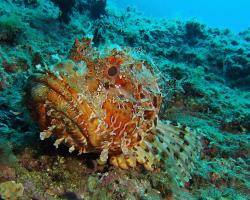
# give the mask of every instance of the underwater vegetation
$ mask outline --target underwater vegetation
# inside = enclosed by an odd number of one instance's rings
[[[61,20],[66,23],[69,23],[70,19],[70,15],[72,14],[72,10],[75,5],[76,1],[74,0],[65,1],[57,0],[53,0],[54,3],[59,7],[61,12],[60,17]]]
[[[227,29],[223,30],[209,27],[195,20],[183,21],[156,20],[142,15],[132,8],[122,12],[112,7],[105,1],[90,1],[78,0],[70,1],[20,0],[2,0],[0,8],[0,196],[4,199],[137,199],[181,199],[220,200],[249,199],[250,195],[249,165],[250,141],[250,29],[237,34]],[[97,126],[104,134],[97,134]],[[188,158],[187,166],[182,164]],[[91,40],[81,40],[81,38],[91,38]]]
[[[66,1],[58,0],[52,0],[60,9],[61,12],[59,17],[61,21],[65,23],[69,23],[70,21],[70,17],[73,11],[73,9],[79,10],[81,13],[86,11],[89,12],[92,19],[96,19],[100,18],[101,15],[105,14],[105,9],[107,1],[105,0],[90,0],[82,1],[70,0]]]

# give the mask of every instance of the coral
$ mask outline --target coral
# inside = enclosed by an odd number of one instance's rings
[[[191,40],[197,38],[203,38],[205,37],[204,32],[204,25],[202,25],[198,22],[192,21],[188,21],[185,25],[186,33],[185,35],[188,40]]]
[[[16,183],[13,181],[10,181],[6,182],[0,183],[0,197],[6,200],[16,200],[21,197],[22,197],[24,189],[21,183]]]

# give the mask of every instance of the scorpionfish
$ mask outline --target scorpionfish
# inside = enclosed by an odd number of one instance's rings
[[[43,140],[51,136],[55,138],[54,146],[58,148],[59,144],[64,143],[69,147],[69,152],[76,151],[80,154],[94,152],[99,154],[98,164],[104,164],[108,161],[111,165],[125,169],[136,167],[138,164],[142,165],[148,170],[162,169],[166,171],[174,171],[176,180],[183,184],[191,178],[190,174],[199,153],[199,138],[196,132],[181,124],[168,121],[160,120],[158,116],[162,100],[162,97],[154,69],[148,62],[133,58],[132,54],[124,50],[108,49],[99,52],[91,46],[91,39],[85,39],[75,41],[67,59],[47,68],[33,77],[31,85],[29,98],[38,123],[41,129],[40,138]]]

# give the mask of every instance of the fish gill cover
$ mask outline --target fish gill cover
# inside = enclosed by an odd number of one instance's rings
[[[3,0],[0,7],[0,173],[0,195],[2,199],[181,199],[249,199],[250,186],[249,175],[250,87],[250,29],[236,34],[227,29],[210,28],[196,20],[181,21],[152,19],[141,14],[129,6],[124,12],[111,6],[104,0],[79,0],[65,1],[25,0],[21,1]]]

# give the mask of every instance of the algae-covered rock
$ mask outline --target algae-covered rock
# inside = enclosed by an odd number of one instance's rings
[[[90,176],[88,179],[87,185],[88,189],[90,192],[94,192],[97,187],[98,181],[98,179],[96,177]]]
[[[51,1],[55,3],[55,5],[57,5],[60,9],[61,11],[60,20],[65,23],[69,23],[70,21],[70,16],[72,13],[73,8],[76,2],[75,0],[62,1],[60,0],[53,0]]]
[[[10,16],[5,15],[0,17],[0,42],[3,42],[12,44],[16,42],[17,42],[18,38],[20,35],[22,31],[22,22],[19,16],[15,15],[12,15]]]
[[[21,183],[17,183],[13,181],[6,181],[8,182],[4,182],[0,184],[0,194],[1,198],[5,199],[6,200],[15,200],[19,198],[20,197],[22,197],[24,189],[23,185]]]

